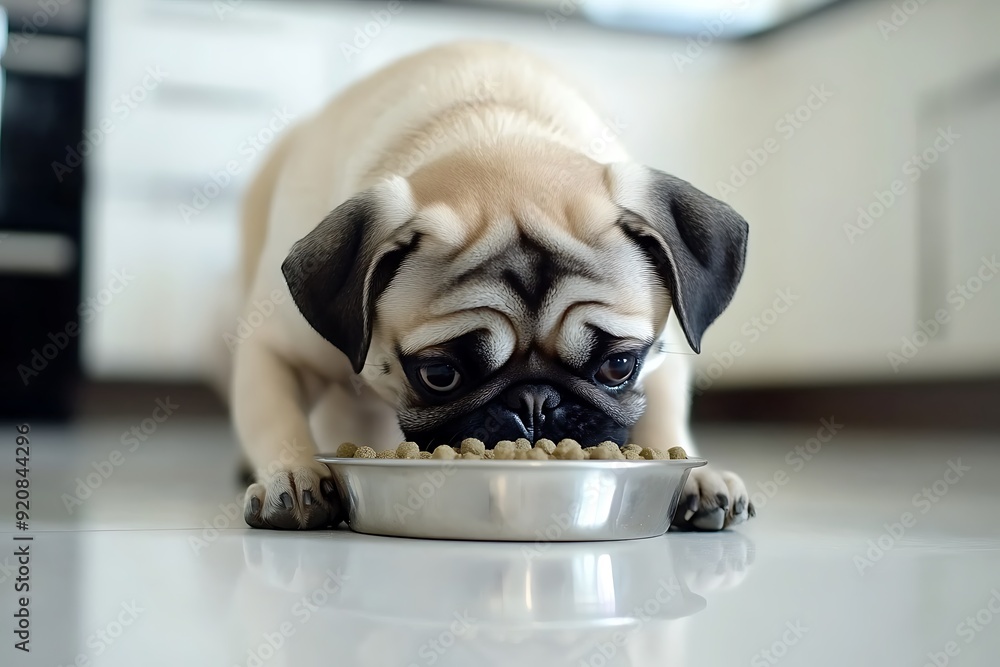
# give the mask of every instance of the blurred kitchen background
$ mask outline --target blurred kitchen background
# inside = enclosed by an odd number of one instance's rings
[[[403,55],[449,39],[507,39],[547,56],[588,91],[637,160],[680,176],[733,205],[752,224],[747,274],[729,310],[709,331],[697,363],[695,417],[704,421],[813,421],[822,413],[873,426],[1000,428],[1000,186],[1000,4],[992,0],[518,0],[377,2],[217,0],[0,0],[5,12],[0,128],[0,419],[64,418],[147,407],[167,387],[193,411],[224,413],[207,382],[225,349],[220,331],[236,332],[237,321],[225,321],[238,243],[237,209],[246,184],[289,117],[304,118],[346,85]]]

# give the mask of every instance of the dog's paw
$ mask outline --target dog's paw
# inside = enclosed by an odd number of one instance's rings
[[[298,530],[319,529],[338,525],[342,519],[340,504],[329,469],[319,462],[280,470],[265,479],[249,486],[245,496],[244,517],[247,524],[255,528]]]
[[[717,471],[709,466],[691,470],[685,485],[672,522],[673,527],[685,530],[716,531],[743,523],[756,514],[744,483],[740,477],[729,471]]]

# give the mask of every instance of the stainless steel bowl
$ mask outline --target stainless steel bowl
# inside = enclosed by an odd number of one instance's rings
[[[666,533],[690,469],[706,465],[703,459],[637,461],[456,461],[341,458],[321,455],[316,458],[331,468],[351,530],[369,534],[438,539],[550,542],[623,540],[658,536]]]

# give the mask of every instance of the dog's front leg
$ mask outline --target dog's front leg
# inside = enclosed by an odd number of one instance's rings
[[[245,520],[250,527],[281,529],[315,529],[335,525],[340,521],[340,508],[329,469],[314,459],[317,450],[309,428],[305,392],[297,372],[258,335],[242,342],[237,349],[231,394],[233,417],[238,435],[255,471],[255,482],[248,487],[245,497]]]
[[[683,354],[668,354],[659,367],[642,379],[648,407],[632,431],[632,441],[665,451],[670,447],[681,445],[689,455],[698,455],[690,434],[688,417],[690,401],[690,365]],[[740,477],[730,471],[720,471],[709,465],[693,469],[688,478],[672,522],[677,529],[718,530],[744,522],[755,513],[745,485]]]

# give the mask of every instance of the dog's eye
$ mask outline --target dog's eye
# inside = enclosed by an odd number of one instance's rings
[[[445,363],[436,363],[423,366],[419,369],[419,376],[424,385],[430,390],[441,393],[452,391],[457,387],[461,379],[459,372],[452,365]]]
[[[636,366],[636,359],[634,355],[620,354],[609,357],[605,360],[595,376],[596,380],[609,387],[615,387],[619,386],[628,380],[632,375]]]

